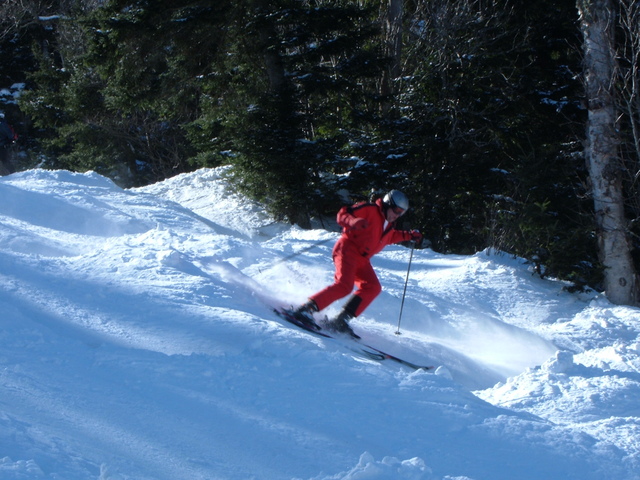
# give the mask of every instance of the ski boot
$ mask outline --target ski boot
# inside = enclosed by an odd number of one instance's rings
[[[346,334],[356,339],[360,339],[361,337],[357,335],[349,325],[348,321],[355,317],[343,310],[336,318],[329,322],[326,326],[327,329],[336,332]]]
[[[312,327],[317,330],[320,330],[320,328],[316,323],[313,314],[319,311],[317,305],[314,300],[310,300],[298,308],[291,311],[291,315],[297,320]]]

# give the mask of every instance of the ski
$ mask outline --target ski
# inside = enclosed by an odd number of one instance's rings
[[[427,371],[436,369],[434,366],[426,366],[418,365],[393,355],[387,353],[375,347],[363,343],[362,345],[368,349],[373,350],[372,354],[375,354],[376,357],[383,357],[379,360],[391,360],[416,370],[425,370]],[[362,350],[369,356],[369,352]]]
[[[427,371],[435,369],[435,366],[426,366],[418,365],[383,351],[377,348],[362,342],[358,339],[349,335],[342,335],[339,337],[332,335],[323,330],[321,326],[309,319],[303,319],[296,316],[289,310],[274,308],[273,310],[276,315],[282,319],[310,333],[326,338],[337,340],[341,338],[349,339],[358,346],[344,345],[354,352],[364,356],[366,358],[377,361],[382,361],[389,360],[416,370],[423,370]]]

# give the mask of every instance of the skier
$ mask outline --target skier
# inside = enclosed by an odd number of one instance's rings
[[[0,147],[3,147],[11,145],[17,141],[17,135],[11,126],[6,121],[3,113],[0,113]]]
[[[3,113],[0,113],[0,175],[8,175],[12,170],[10,163],[10,155],[9,148],[17,141],[17,135],[11,126],[5,121]]]
[[[355,284],[357,288],[336,318],[331,321],[327,328],[334,331],[347,333],[359,339],[348,324],[349,321],[363,312],[381,291],[381,286],[370,262],[371,257],[381,251],[386,245],[406,241],[422,242],[423,236],[418,230],[407,231],[395,230],[395,222],[409,209],[409,201],[405,194],[397,190],[391,190],[384,197],[372,202],[364,202],[341,208],[337,215],[337,222],[343,228],[341,236],[333,248],[333,259],[335,266],[334,283],[311,296],[308,301],[293,312],[294,316],[303,321],[313,321],[313,313],[321,311],[334,302],[350,294]]]

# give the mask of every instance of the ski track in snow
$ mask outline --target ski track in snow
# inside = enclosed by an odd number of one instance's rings
[[[307,231],[274,222],[260,208],[229,189],[224,168],[202,170],[139,189],[123,190],[98,174],[35,170],[0,178],[0,479],[122,479],[507,480],[640,480],[640,309],[611,305],[602,295],[566,293],[563,282],[537,279],[525,262],[489,250],[470,256],[442,255],[426,249],[414,253],[402,318],[399,311],[409,256],[407,248],[393,245],[372,260],[385,291],[353,325],[365,342],[415,363],[439,365],[435,374],[361,358],[338,342],[310,335],[276,318],[268,305],[297,304],[332,280],[331,248],[338,234],[319,229]],[[335,304],[322,314],[335,315],[341,305]]]

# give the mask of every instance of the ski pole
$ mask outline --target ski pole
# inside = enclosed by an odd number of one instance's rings
[[[281,258],[274,262],[263,271],[266,271],[288,261],[316,247],[318,247],[334,239],[333,236],[325,239],[318,241],[309,246],[302,249],[287,256]],[[259,273],[264,273],[261,269]]]
[[[415,247],[415,242],[411,241],[411,249],[407,272],[405,282],[402,298],[399,316],[397,330],[395,333],[397,336],[401,334],[400,330],[400,326],[403,310],[405,299],[407,287],[412,260],[413,255]]]
[[[317,241],[311,245],[291,254],[287,256],[282,258],[275,263],[277,264],[282,263],[290,260],[316,247],[318,247],[332,240],[336,240],[332,237],[330,237],[325,239]]]

